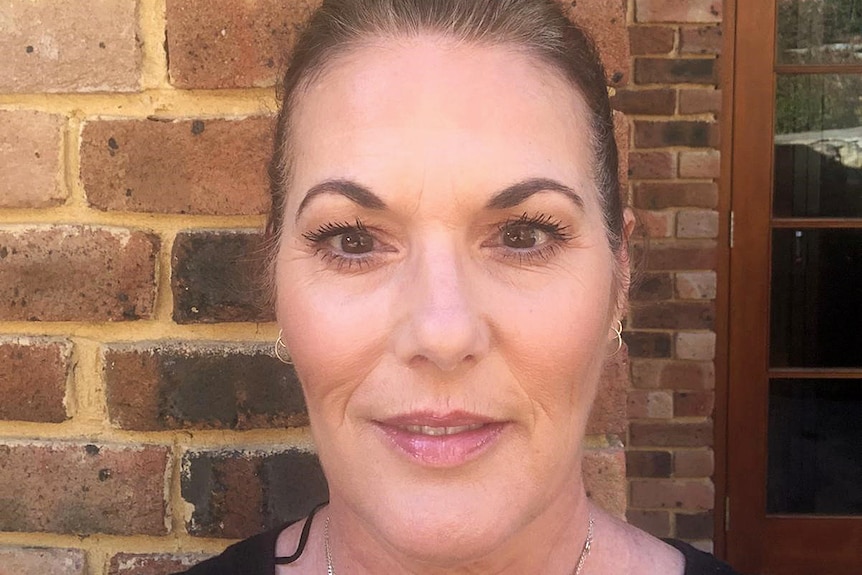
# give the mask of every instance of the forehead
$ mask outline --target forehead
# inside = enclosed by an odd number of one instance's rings
[[[319,178],[350,177],[374,185],[368,178],[413,178],[422,173],[424,187],[430,183],[427,179],[478,178],[491,181],[469,182],[483,185],[510,184],[526,177],[552,177],[583,185],[590,179],[591,153],[588,114],[578,91],[555,69],[535,57],[507,46],[462,44],[432,36],[373,42],[354,48],[330,62],[299,97],[292,118],[294,182],[299,186],[314,185]]]

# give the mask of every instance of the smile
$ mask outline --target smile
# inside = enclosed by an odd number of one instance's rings
[[[406,431],[417,434],[431,436],[442,436],[455,435],[461,433],[480,429],[485,424],[481,424],[454,426],[452,427],[438,427],[423,425],[410,425],[403,427]]]

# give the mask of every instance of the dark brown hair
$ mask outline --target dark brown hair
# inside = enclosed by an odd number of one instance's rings
[[[277,122],[274,151],[269,168],[272,204],[266,230],[270,246],[270,278],[274,269],[274,260],[284,215],[285,195],[289,186],[291,149],[290,117],[303,91],[333,58],[374,39],[399,38],[431,34],[467,43],[511,46],[543,61],[570,81],[583,98],[590,113],[595,182],[601,201],[609,243],[613,252],[619,257],[624,254],[623,212],[618,175],[618,153],[614,136],[612,111],[608,99],[605,72],[594,44],[587,34],[567,18],[555,0],[324,0],[322,5],[313,15],[295,47],[281,87],[281,107]]]

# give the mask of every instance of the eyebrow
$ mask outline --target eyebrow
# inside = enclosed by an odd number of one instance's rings
[[[298,220],[303,211],[311,201],[316,197],[327,194],[333,194],[343,196],[360,206],[368,209],[377,210],[385,210],[387,207],[384,201],[368,189],[361,185],[349,180],[342,179],[326,180],[318,184],[309,189],[299,206],[295,218]]]
[[[560,193],[572,200],[582,211],[585,207],[583,198],[571,188],[555,180],[546,178],[533,178],[519,182],[508,187],[493,196],[486,205],[486,209],[505,209],[514,207],[524,202],[532,196],[540,192],[551,191]]]

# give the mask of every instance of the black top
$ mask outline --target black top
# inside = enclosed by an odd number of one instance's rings
[[[220,555],[202,562],[179,575],[274,575],[276,565],[275,550],[276,542],[281,531],[293,523],[290,523],[232,545]],[[741,575],[729,566],[707,553],[701,551],[684,542],[671,539],[664,539],[665,542],[679,550],[686,559],[684,575]],[[301,542],[298,556],[305,542]]]

